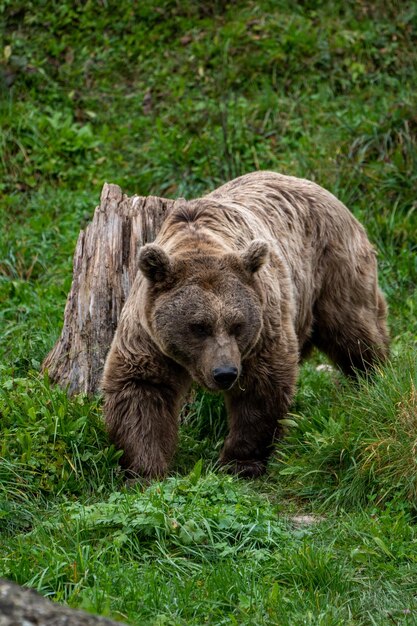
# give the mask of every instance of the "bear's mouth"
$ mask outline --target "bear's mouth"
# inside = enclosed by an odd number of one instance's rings
[[[222,392],[229,391],[236,385],[238,381],[236,379],[231,385],[227,386],[223,386],[213,383],[209,384],[205,383],[202,386],[209,391],[214,392]]]
[[[237,383],[238,382],[238,378],[237,378],[230,384],[221,384],[215,383],[214,390],[223,391],[228,391],[232,389]]]

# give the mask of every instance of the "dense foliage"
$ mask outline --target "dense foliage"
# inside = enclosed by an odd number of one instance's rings
[[[416,622],[417,394],[417,138],[417,4],[390,0],[306,0],[296,3],[285,0],[137,1],[89,0],[85,2],[0,0],[0,425],[0,574],[60,600],[136,624],[407,624]],[[316,368],[323,358],[317,355],[303,367],[297,398],[287,422],[289,435],[277,451],[265,479],[247,482],[224,476],[214,466],[226,427],[221,400],[198,392],[184,410],[180,444],[172,476],[159,483],[126,489],[117,467],[118,453],[108,442],[101,423],[100,399],[70,398],[38,373],[42,359],[58,337],[71,277],[71,260],[78,232],[90,218],[104,181],[119,183],[127,194],[194,197],[241,173],[267,168],[315,180],[342,199],[366,227],[379,252],[381,283],[389,301],[393,361],[374,378],[353,387],[334,371]],[[301,518],[312,513],[313,524]]]

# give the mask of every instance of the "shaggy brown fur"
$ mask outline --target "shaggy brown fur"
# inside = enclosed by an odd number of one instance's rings
[[[279,419],[285,416],[293,397],[299,362],[314,345],[327,354],[347,375],[366,370],[387,357],[388,345],[385,301],[378,287],[375,253],[361,225],[341,202],[327,191],[312,182],[269,172],[257,172],[235,179],[206,196],[193,201],[178,200],[155,241],[140,250],[140,271],[128,298],[107,359],[103,381],[105,419],[112,441],[123,450],[122,464],[132,472],[151,477],[165,474],[176,447],[179,409],[192,380],[211,390],[224,390],[230,429],[219,460],[233,471],[249,476],[262,474],[274,439],[280,435]]]

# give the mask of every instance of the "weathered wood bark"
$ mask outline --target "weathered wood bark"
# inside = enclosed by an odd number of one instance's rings
[[[64,322],[61,336],[43,363],[42,370],[47,370],[52,381],[68,388],[70,393],[95,393],[98,389],[105,358],[115,331],[120,314],[136,274],[138,253],[141,246],[155,239],[167,211],[175,201],[156,197],[127,197],[117,185],[105,184],[102,191],[100,204],[96,209],[92,221],[85,230],[80,232],[74,256],[73,279],[64,314]]]
[[[67,607],[53,603],[29,589],[21,587],[6,580],[0,579],[0,626],[123,626],[122,622],[117,622]]]

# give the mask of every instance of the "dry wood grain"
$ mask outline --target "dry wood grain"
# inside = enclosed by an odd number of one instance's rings
[[[65,308],[63,328],[59,339],[44,361],[42,371],[47,370],[52,381],[68,389],[70,393],[84,392],[90,394],[98,391],[105,358],[116,328],[120,314],[138,269],[137,258],[141,246],[154,240],[168,211],[175,201],[152,196],[144,197],[139,196],[127,197],[117,185],[105,184],[102,191],[100,205],[96,208],[92,221],[85,230],[80,232],[74,256],[72,285]]]

